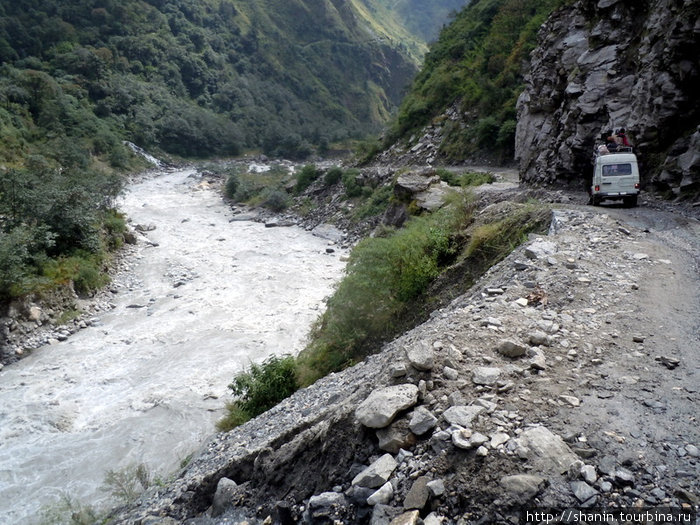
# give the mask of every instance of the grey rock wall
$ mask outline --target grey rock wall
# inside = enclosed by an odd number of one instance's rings
[[[516,153],[522,181],[527,183],[584,185],[585,176],[591,171],[592,151],[597,138],[608,129],[624,127],[636,148],[642,167],[642,183],[698,194],[700,187],[700,107],[698,101],[700,90],[700,0],[659,0],[632,2],[617,0],[580,0],[555,12],[541,27],[538,47],[532,52],[530,72],[526,77],[527,87],[518,100],[518,124],[516,136]]]

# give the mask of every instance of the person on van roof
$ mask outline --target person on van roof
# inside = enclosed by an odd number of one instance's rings
[[[626,147],[631,147],[631,145],[626,135],[625,128],[620,128],[617,133],[616,135],[617,139],[616,142],[620,145]]]
[[[616,136],[613,134],[612,130],[610,130],[606,139],[606,146],[609,152],[613,153],[617,151],[618,147],[618,144],[616,140]]]

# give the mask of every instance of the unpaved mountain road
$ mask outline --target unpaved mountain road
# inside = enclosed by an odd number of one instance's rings
[[[533,195],[555,203],[553,232],[518,248],[464,294],[357,366],[319,381],[243,427],[216,437],[173,485],[117,518],[117,523],[130,523],[165,512],[177,520],[193,516],[197,525],[237,523],[236,512],[248,509],[249,523],[262,523],[283,498],[296,519],[315,504],[319,515],[331,515],[343,523],[390,522],[379,515],[409,514],[408,495],[421,478],[443,482],[445,494],[428,498],[420,512],[449,524],[518,523],[524,508],[697,508],[700,491],[700,435],[698,428],[700,325],[700,221],[646,195],[639,208],[627,209],[615,205],[585,206],[585,193],[524,189],[507,180],[477,190],[486,205],[504,200],[526,200]],[[421,391],[417,405],[399,414],[390,426],[401,440],[418,408],[433,415],[436,427],[418,436],[406,437],[407,454],[394,454],[399,465],[389,480],[394,492],[383,508],[366,505],[367,489],[355,486],[353,475],[387,451],[378,442],[379,431],[364,428],[356,421],[356,407],[371,392],[390,385],[411,383]],[[242,485],[237,507],[214,519],[203,513],[221,476],[232,476]],[[457,404],[481,411],[469,424],[468,433],[487,439],[483,447],[465,445],[462,432],[445,414]],[[503,480],[525,474],[546,480],[531,492],[506,486]],[[534,431],[566,444],[561,447],[527,448]],[[430,369],[414,367],[409,353],[418,349],[433,355]],[[511,357],[499,350],[505,338],[523,347],[523,353]],[[398,377],[389,373],[394,365],[403,363],[407,375]],[[486,373],[499,377],[494,384],[482,376]],[[323,508],[319,500],[339,502]]]

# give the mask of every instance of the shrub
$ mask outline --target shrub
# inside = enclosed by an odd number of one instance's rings
[[[490,265],[495,264],[509,253],[527,238],[527,233],[538,230],[548,223],[550,215],[549,208],[535,204],[527,204],[507,213],[503,219],[493,222],[489,222],[477,226],[472,230],[470,239],[465,249],[465,257],[480,258],[489,261]]]
[[[478,172],[469,172],[457,173],[441,168],[436,171],[442,180],[452,186],[478,186],[483,184],[492,183],[495,181],[494,175],[490,173]]]
[[[393,334],[397,321],[408,305],[425,291],[430,283],[438,276],[443,266],[456,252],[456,247],[452,241],[455,234],[461,230],[470,215],[460,206],[453,205],[432,215],[412,218],[403,229],[389,233],[385,236],[363,239],[355,248],[350,257],[345,276],[328,302],[326,311],[312,332],[312,341],[300,356],[301,382],[305,384],[356,361],[367,353],[370,346]]]
[[[102,489],[108,492],[114,497],[126,504],[132,503],[139,497],[141,493],[149,488],[152,484],[151,475],[146,465],[142,463],[137,465],[131,465],[123,469],[117,470],[110,470],[106,473],[104,482]]]
[[[352,215],[352,220],[359,221],[369,217],[377,216],[385,211],[393,195],[393,187],[389,185],[381,186],[374,190],[365,186],[362,190],[369,190],[370,193],[366,200],[353,210]]]
[[[123,245],[124,239],[123,235],[126,230],[126,222],[124,216],[114,210],[109,210],[105,215],[102,222],[106,245],[109,250],[114,250],[119,248]]]
[[[336,166],[329,169],[326,173],[324,177],[324,184],[327,186],[331,186],[336,184],[342,179],[343,171],[340,167]]]
[[[297,178],[295,188],[295,192],[300,193],[306,189],[320,176],[321,172],[317,169],[315,165],[310,164],[304,166],[297,174]]]
[[[228,176],[224,188],[224,193],[227,198],[232,199],[235,197],[240,185],[240,182],[238,177],[234,172]]]
[[[228,405],[228,415],[220,421],[218,427],[222,430],[228,430],[264,412],[295,392],[297,388],[295,359],[291,356],[272,356],[259,365],[252,363],[250,370],[240,373],[229,386],[237,400]]]
[[[274,212],[278,213],[286,209],[289,205],[289,199],[287,193],[279,189],[272,189],[268,188],[263,193],[263,200],[262,205]]]
[[[362,195],[362,187],[357,181],[357,177],[360,173],[359,170],[353,168],[345,171],[342,176],[342,181],[345,188],[345,193],[348,198],[358,197]]]
[[[496,117],[489,116],[478,120],[476,131],[477,142],[481,147],[488,148],[494,148],[497,143],[497,139],[500,128],[500,124]]]

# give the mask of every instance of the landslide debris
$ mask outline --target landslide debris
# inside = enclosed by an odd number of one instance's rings
[[[474,287],[431,315],[431,319],[386,345],[380,353],[347,370],[322,379],[246,425],[212,438],[172,484],[149,493],[138,506],[115,516],[114,523],[343,523],[468,523],[511,523],[525,507],[652,506],[691,508],[698,503],[700,466],[697,431],[699,315],[697,272],[698,222],[688,222],[689,237],[679,236],[670,228],[658,233],[632,225],[618,212],[571,207],[555,211],[551,235],[535,237],[489,271]],[[376,406],[382,416],[372,417],[369,405]],[[382,404],[366,401],[386,395]]]

